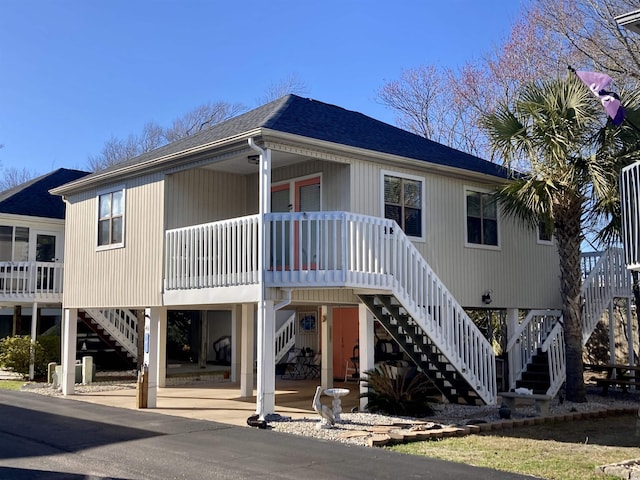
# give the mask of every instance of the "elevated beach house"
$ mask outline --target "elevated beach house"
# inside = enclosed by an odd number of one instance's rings
[[[276,363],[296,344],[319,352],[321,382],[326,387],[343,375],[354,345],[346,331],[355,332],[360,371],[374,368],[376,337],[392,338],[407,358],[430,376],[446,400],[476,404],[497,402],[496,361],[493,347],[469,317],[465,309],[499,308],[510,318],[512,347],[529,337],[528,350],[512,355],[519,363],[509,372],[519,378],[534,353],[532,337],[544,342],[556,325],[544,323],[561,306],[557,249],[544,232],[527,229],[503,215],[491,192],[510,178],[504,168],[344,108],[291,94],[217,125],[127,161],[52,189],[67,202],[65,250],[63,360],[65,366],[64,393],[73,393],[72,363],[75,359],[75,320],[80,310],[121,308],[145,312],[145,359],[150,377],[149,406],[155,406],[156,388],[166,382],[167,311],[225,312],[230,321],[231,378],[239,382],[240,396],[251,396],[257,383],[257,413],[263,416],[275,410]],[[561,330],[543,350],[561,356]],[[524,326],[520,312],[537,312],[536,328]],[[554,363],[553,384],[563,381],[562,361]]]

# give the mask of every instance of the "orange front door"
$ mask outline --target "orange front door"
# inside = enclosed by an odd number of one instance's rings
[[[339,379],[344,379],[345,375],[345,368],[348,360],[353,356],[354,346],[358,344],[359,335],[358,320],[358,307],[345,307],[343,308],[333,308],[333,368],[334,378]]]

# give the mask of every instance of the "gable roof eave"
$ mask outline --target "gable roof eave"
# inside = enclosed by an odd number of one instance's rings
[[[445,176],[476,180],[492,183],[504,183],[510,180],[508,176],[471,170],[467,168],[442,164],[425,160],[348,145],[333,142],[267,128],[262,128],[262,138],[266,143],[271,142],[276,143],[280,140],[284,143],[314,148],[320,151],[369,161],[374,161],[386,165],[391,165],[403,167],[409,167],[421,170],[425,170],[430,173],[437,173]]]
[[[227,147],[235,145],[250,138],[261,137],[262,128],[257,128],[242,133],[194,147],[160,156],[151,158],[147,161],[124,165],[120,168],[115,168],[104,172],[100,171],[88,176],[50,190],[52,194],[62,196],[75,193],[108,183],[119,181],[123,179],[134,177],[142,173],[146,174],[169,169],[196,161],[218,149],[222,151]]]

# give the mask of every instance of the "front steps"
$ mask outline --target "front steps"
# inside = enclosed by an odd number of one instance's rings
[[[458,404],[481,405],[485,403],[422,329],[392,295],[381,295],[359,295],[359,297],[418,368],[432,381],[435,386],[449,402]]]

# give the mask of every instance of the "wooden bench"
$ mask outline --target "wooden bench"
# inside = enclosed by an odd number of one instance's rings
[[[596,380],[598,387],[602,387],[602,396],[608,396],[609,386],[619,386],[622,388],[623,392],[627,392],[629,386],[640,387],[640,381],[637,381],[632,378],[628,377],[623,377],[619,378],[612,378],[600,379]]]
[[[607,364],[605,365],[585,365],[585,370],[606,373],[606,378],[595,379],[598,387],[602,387],[602,395],[607,397],[610,386],[620,386],[625,393],[629,386],[640,387],[640,367],[621,364]]]
[[[497,394],[502,398],[502,400],[512,412],[516,412],[516,400],[525,400],[534,401],[535,403],[536,412],[541,416],[545,416],[549,414],[550,401],[553,400],[551,396],[543,394],[524,394],[513,392],[501,392]]]

